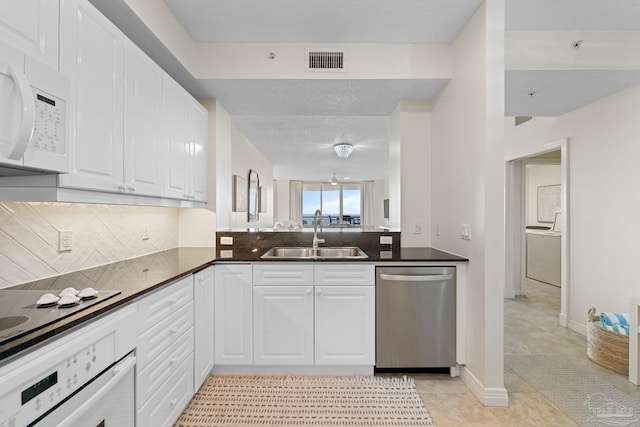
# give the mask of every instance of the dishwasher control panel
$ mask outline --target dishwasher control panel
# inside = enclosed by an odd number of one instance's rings
[[[50,351],[24,365],[17,367],[12,373],[13,380],[4,385],[0,399],[0,427],[24,426],[30,423],[42,416],[115,362],[115,333],[110,333],[78,351],[72,346],[57,349],[54,342]]]

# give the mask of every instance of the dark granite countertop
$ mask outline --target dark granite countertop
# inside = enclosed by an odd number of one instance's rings
[[[216,262],[270,262],[260,259],[263,251],[235,250],[231,258],[220,257],[220,250],[229,250],[220,246],[216,248],[177,248],[75,272],[18,285],[0,290],[0,317],[20,315],[27,315],[29,310],[33,311],[35,301],[30,301],[23,307],[9,306],[11,298],[7,298],[8,293],[38,293],[45,294],[52,290],[61,290],[67,287],[73,287],[79,290],[90,286],[98,291],[120,291],[120,293],[92,306],[72,314],[47,326],[25,331],[13,337],[0,335],[0,363],[22,351],[120,306],[186,275],[194,273]],[[467,262],[467,259],[432,248],[399,248],[395,245],[380,248],[362,247],[370,258],[361,260],[348,259],[343,262],[375,262],[381,264],[391,262]],[[301,262],[323,262],[323,260],[310,260],[301,260]],[[297,262],[294,260],[275,260],[279,262]],[[324,260],[326,262],[336,262],[336,260]]]
[[[388,262],[468,262],[468,259],[430,247],[384,248],[374,248],[361,245],[359,246],[369,257],[365,259],[351,259],[347,258],[341,259],[262,259],[261,257],[266,251],[265,249],[253,248],[248,248],[245,250],[231,249],[219,246],[216,250],[216,258],[218,262],[370,262],[380,263]],[[223,251],[227,251],[226,255]]]
[[[14,294],[23,291],[32,291],[37,290],[44,294],[49,290],[61,290],[67,287],[73,287],[79,290],[90,286],[98,291],[115,290],[121,293],[55,322],[51,325],[37,328],[33,330],[25,330],[26,334],[16,334],[17,338],[0,336],[0,361],[97,316],[118,307],[183,276],[199,271],[213,262],[215,257],[214,248],[176,248],[131,259],[14,286],[0,290],[0,317],[22,315],[30,315],[29,311],[33,312],[35,301],[31,301],[23,307],[8,306],[12,299],[7,297],[8,293]]]

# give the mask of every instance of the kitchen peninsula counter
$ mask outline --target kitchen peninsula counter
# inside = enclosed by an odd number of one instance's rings
[[[121,291],[117,295],[78,311],[51,324],[8,334],[0,330],[0,363],[4,363],[20,352],[67,331],[72,328],[119,307],[180,278],[197,272],[217,262],[273,262],[264,260],[259,257],[268,249],[254,250],[254,247],[248,247],[243,250],[233,249],[233,257],[221,257],[219,252],[230,250],[223,245],[216,248],[194,248],[186,247],[172,249],[74,272],[0,289],[0,317],[29,315],[29,310],[40,310],[35,307],[35,301],[25,300],[17,307],[6,303],[10,299],[2,297],[8,293],[26,293],[40,290],[42,295],[69,287],[73,287],[79,290],[90,287],[98,291]],[[297,260],[281,259],[276,262],[331,262],[374,263],[378,265],[396,264],[449,263],[467,263],[467,259],[432,248],[400,248],[397,244],[372,246],[353,244],[360,247],[369,255],[367,259],[325,260]],[[311,237],[307,232],[304,237]]]

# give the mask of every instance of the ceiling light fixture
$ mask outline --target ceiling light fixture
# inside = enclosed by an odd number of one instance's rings
[[[330,182],[331,185],[337,185],[338,183],[336,176],[335,172],[334,174],[333,172],[333,176]]]
[[[333,148],[336,154],[339,158],[348,158],[351,153],[352,153],[353,149],[353,145],[352,145],[348,143],[337,143],[339,144],[335,144]]]

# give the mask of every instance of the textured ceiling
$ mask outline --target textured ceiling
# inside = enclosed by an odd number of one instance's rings
[[[388,160],[389,116],[332,116],[328,115],[314,116],[234,116],[233,121],[237,128],[269,158],[274,162],[274,179],[329,180],[334,172],[340,180],[347,177],[359,180],[385,179],[387,175]],[[354,146],[354,151],[348,159],[339,159],[333,151],[332,146],[339,142],[348,142]]]
[[[327,42],[346,43],[359,42],[414,43],[418,42],[441,43],[451,42],[480,5],[482,0],[315,0],[165,0],[166,4],[195,41],[224,42]]]
[[[368,119],[382,123],[401,99],[432,100],[447,83],[441,80],[323,80],[311,81],[289,80],[195,80],[153,35],[136,16],[132,16],[125,0],[90,0],[127,34],[197,97],[218,99],[231,114],[236,125],[274,162],[276,176],[294,172],[284,161],[291,151],[277,151],[295,145],[298,154],[288,163],[309,176],[325,176],[333,171],[343,175],[338,168],[350,164],[352,178],[369,177],[370,165],[380,165],[387,158],[369,159],[360,170],[356,154],[381,152],[388,139],[388,126],[371,126],[368,133],[361,132],[369,126]],[[478,7],[481,0],[164,0],[193,39],[232,42],[373,42],[438,43],[451,41]],[[507,115],[557,116],[640,82],[640,70],[618,71],[612,66],[610,70],[539,70],[507,71],[505,77],[505,110]],[[506,30],[561,31],[640,31],[640,0],[505,0]],[[351,135],[355,144],[366,142],[368,151],[357,152],[346,162],[322,157],[323,164],[313,151],[322,144],[329,145],[342,134]],[[318,134],[316,138],[311,138],[309,129]],[[376,140],[381,147],[372,148]],[[299,141],[315,141],[305,145]]]
[[[442,90],[449,80],[388,79],[384,80],[312,80],[211,80],[202,83],[206,92],[212,92],[231,115],[330,115],[334,116],[345,115],[370,116],[389,115],[401,99],[410,100],[430,100]]]
[[[506,30],[557,31],[640,31],[640,1],[636,0],[506,0]]]

